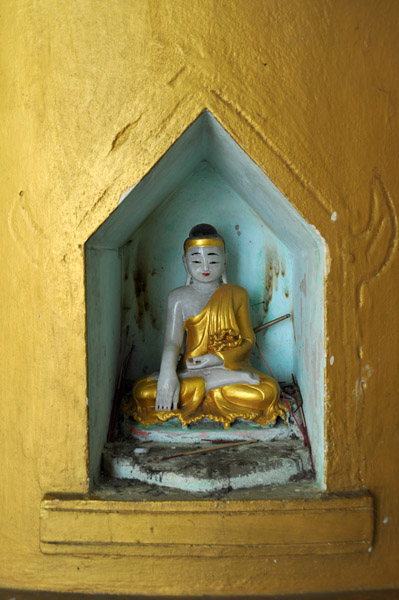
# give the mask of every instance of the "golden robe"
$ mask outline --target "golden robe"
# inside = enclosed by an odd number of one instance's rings
[[[155,410],[157,381],[146,377],[139,379],[134,386],[132,397],[124,403],[124,412],[132,415],[136,421],[145,425],[151,425],[177,417],[184,426],[205,418],[224,423],[226,430],[236,418],[248,419],[264,426],[272,422],[279,416],[285,419],[285,410],[279,401],[279,387],[277,381],[253,368],[250,362],[250,354],[255,341],[255,337],[250,318],[247,292],[244,288],[230,284],[219,287],[199,314],[186,320],[184,326],[187,333],[186,346],[183,361],[209,353],[214,353],[223,359],[225,368],[231,370],[245,370],[259,375],[259,384],[237,383],[205,391],[205,380],[192,371],[193,375],[180,381],[179,403],[177,410],[159,411]]]

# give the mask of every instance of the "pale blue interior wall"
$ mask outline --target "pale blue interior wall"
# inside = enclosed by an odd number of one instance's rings
[[[86,248],[86,276],[87,322],[88,371],[89,427],[90,477],[92,482],[99,476],[102,449],[106,440],[111,408],[117,382],[119,363],[121,311],[121,265],[120,254],[118,250]]]
[[[193,172],[183,185],[136,231],[130,243],[125,246],[123,254],[122,329],[129,325],[135,347],[129,375],[135,379],[144,374],[160,368],[168,291],[185,283],[185,271],[182,263],[183,243],[193,225],[203,222],[208,222],[215,226],[225,239],[228,256],[228,280],[246,288],[249,294],[252,323],[257,325],[291,311],[292,261],[287,249],[228,184],[207,162],[203,161]],[[292,323],[287,321],[275,326],[267,332],[258,334],[259,344],[265,353],[276,376],[280,379],[287,379],[293,370],[294,340]],[[265,367],[258,353],[254,352],[253,365],[264,371]]]
[[[265,174],[268,165],[262,165],[263,170],[258,167],[240,146],[232,141],[231,137],[209,113],[204,116],[204,125],[206,132],[206,155],[209,161],[246,203],[286,246],[292,259],[293,283],[292,289],[294,332],[294,372],[301,388],[318,483],[324,487],[324,465],[325,461],[324,430],[324,383],[325,363],[324,340],[324,288],[325,266],[325,243],[318,231],[301,216]],[[278,333],[274,331],[269,334],[268,340],[273,335]],[[305,296],[303,289],[308,290]]]
[[[323,486],[323,472],[320,467],[324,462],[324,379],[321,375],[325,366],[324,333],[324,296],[323,292],[324,274],[324,257],[322,251],[315,251],[297,252],[293,264],[293,317],[295,344],[294,357],[294,372],[297,378],[304,401],[306,413],[306,420],[311,443],[314,463],[319,468],[318,475],[319,481]]]

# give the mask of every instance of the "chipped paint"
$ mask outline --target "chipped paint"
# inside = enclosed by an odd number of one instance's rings
[[[120,196],[119,203],[118,201],[118,206],[125,200],[132,191],[140,182],[136,182],[136,183],[125,190]]]

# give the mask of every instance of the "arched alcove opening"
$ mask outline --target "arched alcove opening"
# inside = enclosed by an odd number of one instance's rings
[[[95,480],[99,473],[101,456],[107,432],[113,398],[118,378],[121,350],[127,327],[129,332],[128,344],[135,344],[128,374],[133,379],[159,368],[162,346],[167,293],[184,282],[185,275],[181,260],[183,242],[193,224],[200,222],[211,222],[224,236],[229,257],[228,272],[229,280],[246,288],[249,294],[253,326],[291,312],[292,318],[257,338],[278,380],[289,380],[294,372],[301,388],[318,481],[322,486],[324,475],[324,242],[316,230],[308,224],[268,178],[209,112],[205,110],[188,128],[136,187],[129,192],[117,208],[86,243],[86,260],[90,465],[91,480]],[[260,356],[254,351],[253,365],[264,371]]]

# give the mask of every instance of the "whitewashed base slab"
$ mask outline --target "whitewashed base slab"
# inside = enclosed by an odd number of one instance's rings
[[[193,444],[165,444],[157,442],[126,443],[110,444],[106,445],[103,455],[103,468],[105,475],[112,478],[136,480],[153,485],[173,488],[193,492],[205,492],[209,493],[221,490],[247,488],[258,486],[282,484],[311,477],[311,469],[308,451],[301,440],[286,439],[272,442],[262,442],[217,450],[205,453],[173,458],[155,463],[155,459],[205,447],[209,447],[209,443],[201,442]]]

